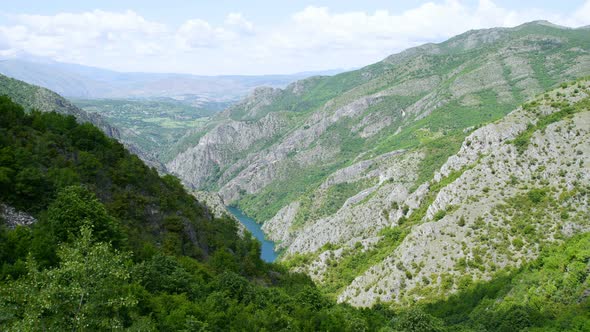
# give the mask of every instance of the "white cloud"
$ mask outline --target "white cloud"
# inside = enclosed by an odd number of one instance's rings
[[[108,67],[119,70],[174,71],[208,74],[251,73],[280,73],[340,67],[356,67],[376,61],[388,55],[425,42],[440,41],[467,30],[499,26],[513,26],[536,19],[547,19],[555,23],[574,27],[590,24],[590,0],[571,13],[559,14],[532,8],[512,10],[498,6],[491,0],[481,0],[474,6],[458,0],[428,2],[402,12],[391,12],[386,10],[337,12],[330,8],[310,6],[285,18],[282,23],[271,26],[256,25],[240,13],[229,13],[222,22],[217,24],[203,19],[191,18],[175,27],[151,21],[132,11],[119,12],[95,11],[80,13],[63,13],[52,16],[36,15],[12,15],[10,24],[0,25],[0,54],[22,51],[59,60]]]
[[[132,53],[140,55],[153,54],[157,45],[156,41],[160,40],[167,34],[167,27],[162,24],[148,21],[133,11],[118,13],[95,10],[95,11],[76,14],[72,13],[62,13],[54,16],[32,15],[18,15],[11,17],[16,25],[0,27],[0,33],[10,36],[10,41],[13,48],[37,55],[53,57],[59,60],[72,61],[83,61],[86,54],[99,52],[107,56]]]
[[[248,34],[253,32],[254,28],[254,24],[245,19],[241,13],[229,13],[224,22],[226,25],[235,31],[239,31],[239,32]]]
[[[254,30],[253,24],[247,20],[239,13],[230,13],[226,18],[222,26],[213,26],[209,23],[201,19],[191,19],[182,24],[176,33],[175,37],[179,46],[186,49],[195,48],[214,48],[223,46],[253,34]]]
[[[579,26],[583,26],[590,25],[590,0],[587,0],[570,18],[566,18],[561,21],[564,24],[575,27]]]

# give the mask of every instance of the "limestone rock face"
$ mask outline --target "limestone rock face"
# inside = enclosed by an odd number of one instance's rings
[[[231,217],[229,218],[236,219],[227,209],[223,203],[222,199],[218,194],[204,191],[193,191],[192,194],[197,200],[197,201],[201,202],[206,205],[211,214],[216,218]]]
[[[390,220],[390,215],[383,213],[384,209],[389,208],[393,202],[402,202],[409,196],[409,188],[416,176],[416,170],[415,166],[423,156],[421,154],[407,153],[400,151],[375,158],[372,162],[379,165],[379,168],[364,172],[363,177],[369,179],[375,179],[376,183],[372,186],[347,199],[341,208],[334,214],[318,220],[312,220],[296,230],[291,227],[289,246],[286,251],[286,255],[301,253],[315,252],[328,243],[337,244],[348,244],[353,245],[357,242],[377,235],[380,230],[395,223],[395,218]],[[362,168],[365,162],[359,162],[358,166],[354,165],[345,170],[340,170],[325,182],[324,186],[345,173],[355,169]],[[354,177],[349,177],[349,181],[354,181]]]
[[[285,123],[281,116],[271,113],[256,122],[231,121],[219,125],[202,137],[197,145],[182,153],[167,165],[167,169],[175,174],[191,174],[190,178],[182,175],[184,182],[195,188],[201,188],[214,181],[214,178],[221,175],[221,168],[229,166],[236,156],[243,154],[253,145],[273,137],[281,130]]]
[[[579,189],[590,187],[590,109],[586,106],[570,117],[565,117],[533,133],[526,149],[520,152],[511,141],[528,128],[527,124],[539,122],[539,118],[560,112],[567,106],[553,107],[546,98],[533,110],[518,109],[500,121],[477,130],[467,137],[459,153],[449,158],[439,171],[434,182],[440,182],[452,172],[462,170],[458,178],[442,188],[430,204],[421,224],[416,226],[391,255],[358,277],[340,294],[339,299],[357,306],[369,306],[377,300],[396,301],[410,293],[419,294],[416,290],[439,285],[443,279],[454,280],[467,276],[476,279],[488,279],[498,269],[508,266],[518,266],[538,255],[539,244],[534,240],[534,236],[540,236],[543,242],[558,241],[562,237],[590,230],[589,213],[590,198],[585,194],[576,195]],[[533,219],[528,220],[529,235],[513,231],[520,206],[511,206],[512,202],[520,200],[533,192],[543,192],[548,196]],[[583,92],[575,93],[579,85],[548,94],[548,99],[556,99],[571,105],[589,96],[588,82],[584,82]],[[567,219],[559,212],[562,206],[569,206]],[[444,211],[439,221],[435,216]]]
[[[12,207],[2,203],[0,203],[0,218],[6,223],[7,227],[12,228],[19,226],[27,226],[31,225],[37,221],[34,217],[22,211],[18,211]]]
[[[262,229],[269,239],[275,242],[276,249],[282,249],[288,247],[293,240],[293,234],[291,234],[291,228],[300,205],[300,203],[296,201],[284,207],[270,220],[263,224]]]

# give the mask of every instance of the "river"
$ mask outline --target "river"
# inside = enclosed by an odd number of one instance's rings
[[[245,226],[247,230],[251,232],[253,236],[261,242],[261,259],[267,262],[274,262],[279,254],[274,250],[274,242],[265,239],[265,236],[261,228],[262,225],[259,224],[254,220],[245,215],[241,210],[235,207],[228,207],[228,210]]]

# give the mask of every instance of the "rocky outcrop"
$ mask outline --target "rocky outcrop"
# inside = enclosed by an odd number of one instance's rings
[[[293,240],[294,236],[291,232],[292,227],[300,206],[300,203],[296,201],[282,208],[273,218],[263,224],[262,229],[269,239],[275,242],[276,249],[283,249],[289,247]]]
[[[317,220],[313,220],[294,229],[292,223],[298,210],[292,209],[295,205],[288,209],[284,209],[271,220],[272,227],[263,226],[263,230],[273,237],[281,238],[281,247],[287,247],[285,255],[315,252],[328,243],[353,245],[357,242],[367,238],[376,236],[380,230],[395,223],[396,219],[390,218],[389,211],[392,204],[402,202],[410,195],[409,189],[416,179],[416,166],[423,156],[419,153],[405,153],[401,151],[396,151],[367,161],[363,161],[344,169],[338,171],[328,178],[320,188],[321,190],[345,181],[355,182],[364,179],[375,179],[375,184],[350,197],[335,214]],[[372,169],[368,168],[368,164],[373,164],[378,167]]]
[[[169,171],[180,176],[184,182],[195,188],[204,188],[210,186],[215,186],[217,180],[225,171],[234,172],[230,165],[241,157],[247,156],[247,151],[257,144],[262,145],[276,136],[285,128],[287,121],[280,114],[270,113],[260,120],[255,122],[247,122],[230,120],[217,126],[202,137],[197,145],[180,154],[172,161],[166,165]],[[185,174],[191,174],[191,176],[182,176]]]
[[[217,218],[221,218],[228,217],[234,219],[235,218],[227,209],[223,203],[222,199],[218,194],[204,191],[192,191],[191,193],[197,200],[205,205],[213,216],[213,217]]]
[[[203,191],[192,191],[191,193],[199,202],[203,204],[212,215],[213,217],[218,218],[229,218],[235,221],[238,228],[239,235],[242,237],[246,229],[243,224],[239,222],[235,216],[230,212],[227,209],[223,202],[222,198],[216,193],[209,192]]]
[[[20,211],[18,211],[12,207],[6,204],[0,203],[0,219],[5,223],[7,227],[12,228],[19,226],[29,226],[33,224],[37,221],[36,218],[27,213]]]

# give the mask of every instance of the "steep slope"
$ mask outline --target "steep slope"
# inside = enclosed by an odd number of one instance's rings
[[[99,113],[85,111],[77,107],[61,96],[56,93],[45,88],[29,84],[15,79],[0,75],[0,95],[5,95],[24,107],[28,111],[36,110],[44,112],[56,112],[62,114],[74,116],[80,123],[91,123],[99,128],[108,136],[116,139],[120,141],[133,153],[139,156],[145,162],[159,170],[164,170],[164,165],[155,158],[149,151],[139,148],[133,133],[128,130],[114,126]],[[126,131],[123,135],[121,130]]]
[[[77,124],[73,117],[50,113],[33,112],[29,114],[5,97],[0,97],[0,203],[6,203],[39,217],[32,225],[5,228],[5,213],[0,215],[0,329],[8,331],[37,330],[40,325],[49,330],[128,330],[151,331],[206,330],[223,331],[241,330],[352,331],[413,331],[417,330],[511,331],[529,328],[584,331],[590,326],[588,306],[590,238],[587,234],[545,249],[539,259],[525,268],[497,275],[491,282],[461,285],[461,293],[423,307],[395,308],[379,305],[368,311],[337,303],[321,294],[307,277],[287,272],[280,266],[264,264],[259,258],[259,246],[248,237],[237,237],[235,223],[225,219],[214,219],[170,176],[161,177],[90,124]],[[559,112],[539,119],[533,126],[539,129],[560,121]],[[586,111],[564,108],[565,115],[576,115]],[[526,140],[516,139],[514,145],[524,147]],[[524,138],[534,131],[531,127],[523,132]],[[588,99],[587,85],[581,97]]]
[[[100,128],[106,135],[116,138],[120,138],[119,130],[111,126],[99,115],[86,112],[78,108],[62,97],[54,92],[44,88],[28,84],[22,81],[0,75],[0,95],[6,95],[29,111],[34,109],[45,112],[56,112],[62,114],[71,115],[81,122],[89,122]]]
[[[511,113],[500,121],[476,130],[466,138],[459,152],[447,160],[433,179],[405,199],[392,201],[392,206],[382,211],[388,217],[392,228],[386,228],[380,241],[369,250],[375,250],[368,255],[343,247],[337,251],[331,250],[321,255],[347,261],[337,269],[365,270],[340,294],[339,299],[363,306],[372,304],[378,299],[385,301],[400,301],[424,298],[456,290],[462,283],[489,278],[497,271],[510,266],[519,266],[537,256],[540,249],[552,242],[558,241],[578,233],[590,231],[590,195],[590,165],[590,82],[584,80],[546,94]],[[316,279],[338,286],[329,278],[335,271],[326,271],[326,258],[319,257],[308,266],[322,276]],[[363,256],[371,256],[371,264],[353,264]],[[365,209],[381,207],[367,202]],[[392,233],[396,235],[395,242],[390,239]]]
[[[235,223],[225,218],[215,219],[185,191],[177,180],[170,176],[161,177],[90,124],[77,124],[73,117],[50,113],[33,112],[29,114],[5,97],[0,98],[0,213],[6,203],[39,218],[33,224],[14,226],[3,212],[0,217],[0,329],[8,331],[38,330],[39,325],[49,330],[113,330],[158,331],[206,330],[221,331],[245,330],[348,331],[446,331],[511,331],[529,328],[566,331],[586,331],[590,325],[588,289],[589,285],[590,233],[570,239],[561,244],[544,248],[539,259],[523,268],[498,274],[489,282],[460,283],[461,292],[451,297],[419,306],[390,308],[381,304],[371,309],[359,309],[337,303],[324,295],[303,275],[289,273],[282,266],[265,264],[259,258],[259,245],[248,237],[237,237]],[[564,112],[542,116],[512,142],[524,153],[528,141],[519,138],[538,136],[532,132],[558,124],[564,117],[580,115],[589,111],[560,104]],[[583,103],[588,103],[588,86],[586,81],[582,93],[576,93]],[[531,195],[536,205],[545,197]],[[566,219],[577,221],[572,213]]]
[[[487,279],[499,271],[512,266],[518,266],[534,258],[544,246],[590,229],[588,209],[590,181],[588,168],[590,115],[589,81],[583,80],[546,93],[494,123],[473,131],[464,141],[459,152],[448,159],[431,180],[409,193],[407,188],[415,179],[416,165],[412,160],[417,154],[400,151],[387,162],[372,160],[344,169],[326,180],[316,195],[330,195],[325,188],[338,183],[373,182],[374,186],[347,200],[335,214],[308,223],[294,237],[282,224],[295,219],[293,211],[302,206],[299,202],[291,204],[262,227],[269,233],[284,241],[288,265],[309,275],[329,293],[339,296],[339,300],[362,306],[373,305],[377,300],[410,303],[416,300],[436,298],[465,287],[473,281]],[[312,196],[309,201],[316,202],[319,198]]]
[[[110,139],[89,123],[77,124],[74,117],[48,112],[27,112],[7,97],[0,96],[0,310],[0,331],[35,331],[41,326],[48,330],[126,330],[149,331],[212,330],[348,330],[358,325],[366,329],[378,329],[386,324],[388,312],[365,315],[359,310],[339,305],[323,297],[308,278],[291,274],[280,267],[267,264],[260,260],[260,245],[250,236],[239,236],[236,222],[226,217],[214,218],[208,209],[188,194],[177,179],[169,175],[161,177],[114,140]],[[37,217],[33,224],[15,225],[10,217],[26,215]]]
[[[482,133],[481,126],[501,118],[525,101],[564,81],[590,74],[590,37],[585,30],[564,28],[541,22],[533,22],[514,28],[471,31],[439,44],[429,44],[403,52],[360,70],[326,78],[316,77],[293,83],[285,89],[259,89],[249,98],[229,109],[215,121],[197,131],[198,144],[182,153],[166,166],[190,186],[219,191],[226,204],[236,204],[264,224],[263,229],[284,251],[283,258],[289,266],[306,272],[323,285],[324,290],[358,306],[372,305],[379,298],[385,301],[399,301],[422,296],[427,284],[443,294],[456,288],[459,267],[471,265],[465,261],[474,258],[481,270],[470,271],[474,279],[487,279],[492,269],[521,264],[536,256],[535,236],[529,228],[525,236],[500,237],[524,251],[510,250],[484,257],[482,252],[497,244],[479,241],[482,224],[491,224],[484,213],[503,201],[501,194],[508,195],[523,204],[527,202],[528,191],[511,188],[500,190],[501,179],[510,178],[513,163],[495,165],[494,172],[502,173],[497,180],[485,173],[465,180],[464,187],[491,194],[483,207],[474,202],[476,195],[450,199],[454,187],[442,190],[460,177],[473,174],[474,160],[446,171],[448,158],[466,148],[465,137]],[[515,112],[503,121],[518,123],[498,136],[506,139],[525,129],[528,121],[536,122],[535,116]],[[585,119],[582,111],[578,128],[582,136],[568,142],[569,138],[548,136],[544,140],[561,142],[568,154],[577,154],[573,141],[583,144]],[[552,93],[553,99],[561,99],[566,91],[573,108],[585,107],[574,103],[586,87],[584,82],[582,88]],[[558,184],[552,183],[550,188],[538,188],[548,209],[554,209],[559,195],[548,194]],[[584,202],[578,212],[571,211],[571,231],[583,229]],[[518,159],[521,164],[534,169],[535,154]],[[513,175],[526,183],[533,175],[524,171]],[[574,176],[587,168],[569,163]],[[542,112],[555,112],[563,107],[557,105]],[[546,213],[544,224],[556,223]],[[513,120],[514,115],[525,117],[521,122]],[[498,161],[489,155],[484,163]],[[509,220],[506,215],[491,218]],[[545,162],[559,155],[548,155]],[[578,97],[569,96],[577,89]]]
[[[401,195],[407,195],[431,178],[447,157],[458,151],[462,141],[472,127],[498,119],[527,99],[560,82],[590,74],[590,37],[585,30],[564,28],[541,22],[534,22],[514,28],[471,31],[440,44],[430,44],[411,49],[359,70],[330,77],[315,77],[293,83],[285,89],[260,89],[213,121],[186,137],[194,144],[166,165],[189,186],[219,191],[226,203],[238,205],[262,222],[274,219],[266,228],[271,238],[287,248],[299,238],[299,243],[310,243],[310,237],[318,237],[313,225],[320,219],[334,215],[348,200],[356,201],[375,197],[374,191],[389,178],[388,186],[398,185]],[[327,242],[343,243],[368,237],[389,222],[379,211],[359,211],[354,216],[361,216],[357,229],[352,231],[340,221],[333,220],[327,236],[312,246],[298,245],[290,251],[314,251]],[[397,150],[406,162],[398,166],[401,173],[365,178],[362,170],[374,170],[390,162],[398,163],[398,158],[390,158]],[[307,235],[301,235],[309,222]]]
[[[65,191],[72,186],[80,186],[92,192],[104,206],[105,211],[117,220],[126,240],[137,255],[151,255],[150,250],[156,247],[163,248],[167,251],[203,259],[207,257],[220,247],[236,241],[236,226],[234,220],[226,219],[214,220],[207,208],[188,194],[176,179],[170,176],[161,178],[155,170],[147,167],[141,160],[127,151],[120,143],[106,136],[90,123],[78,124],[74,117],[48,112],[25,113],[23,109],[3,95],[0,99],[0,204],[3,210],[16,210],[42,220],[47,219],[48,207]],[[68,211],[57,217],[65,218],[63,227],[69,227],[68,223],[76,222],[93,221],[94,213],[88,210],[81,220],[68,221]],[[82,202],[89,197],[76,190],[73,194],[81,196]],[[0,210],[2,219],[18,213],[7,214]]]

